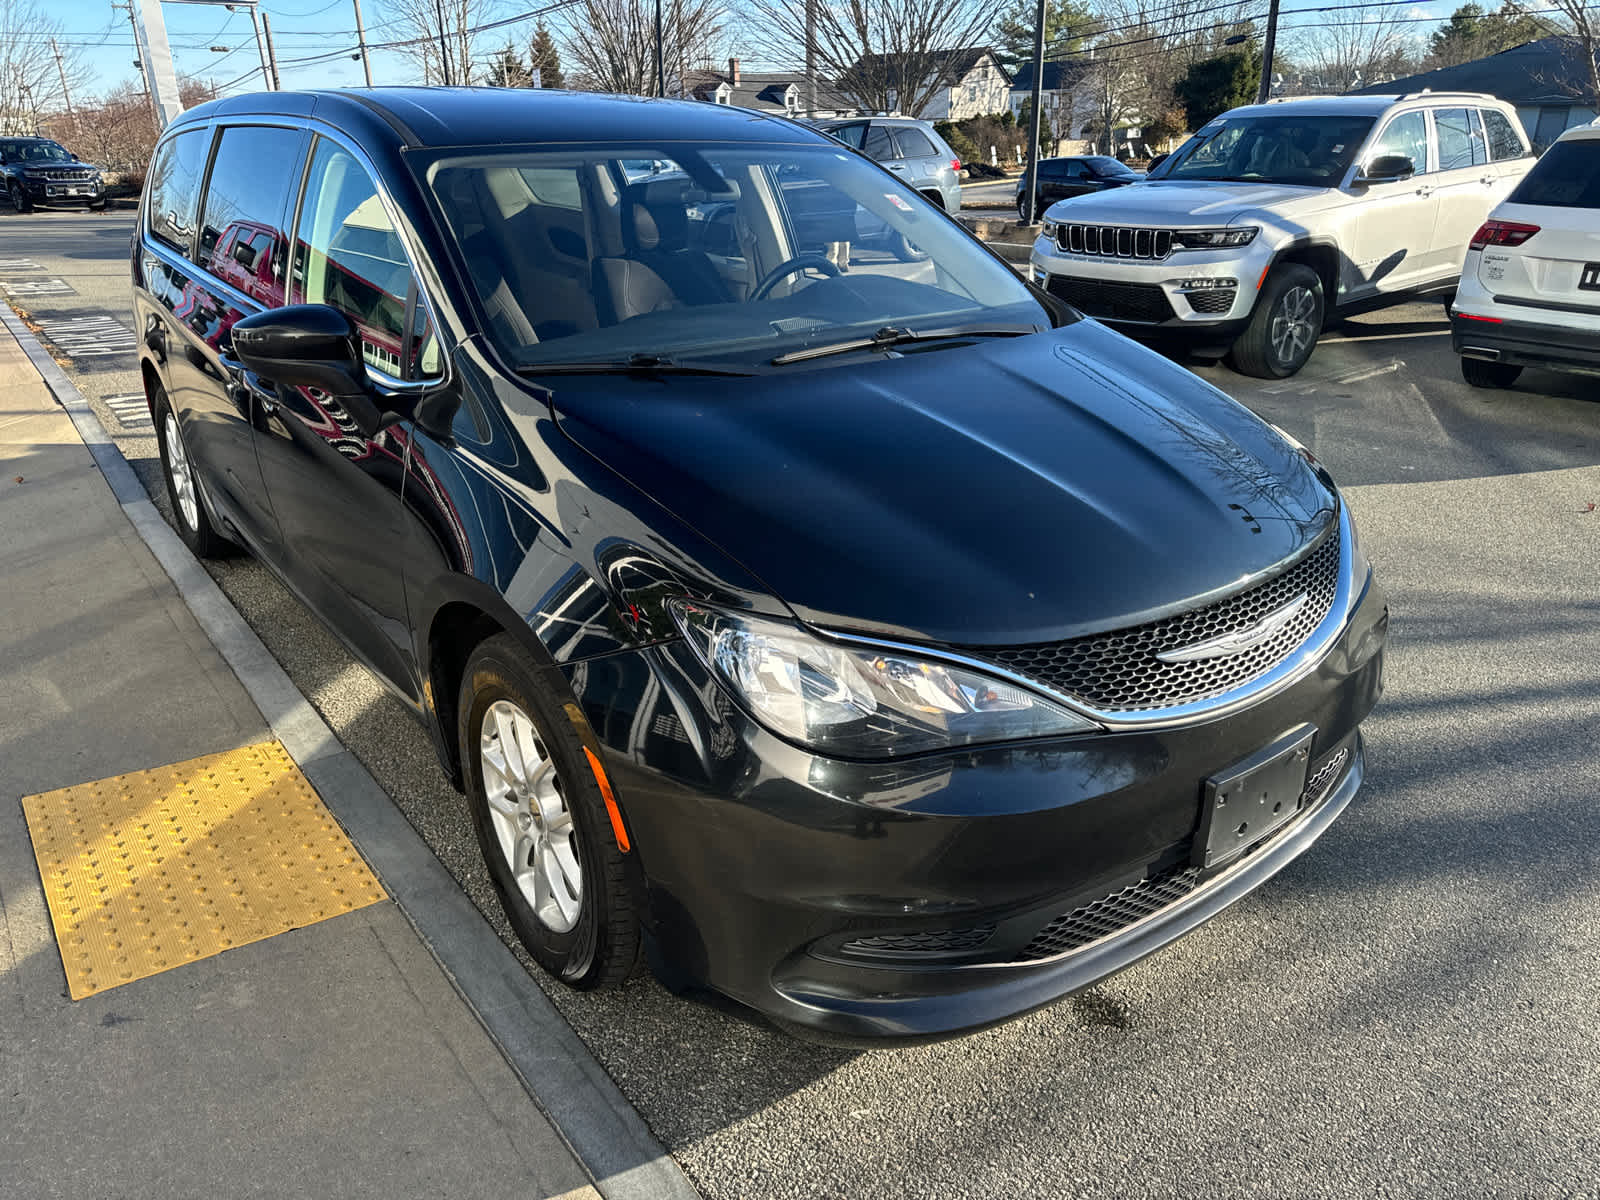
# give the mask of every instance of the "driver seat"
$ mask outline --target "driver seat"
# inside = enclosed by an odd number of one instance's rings
[[[608,299],[615,324],[638,315],[672,308],[732,302],[734,298],[725,280],[706,254],[689,248],[688,180],[661,180],[632,185],[622,195],[622,232],[625,257],[604,257],[595,259],[596,292]]]

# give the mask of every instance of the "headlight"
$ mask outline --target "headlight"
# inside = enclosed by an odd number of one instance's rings
[[[825,642],[791,623],[723,611],[688,602],[676,602],[673,612],[687,639],[721,684],[761,723],[784,738],[827,754],[861,758],[881,758],[989,742],[1080,733],[1097,728],[1094,723],[1035,693],[969,669],[892,650]]]
[[[1047,220],[1042,222],[1042,236],[1052,241],[1056,240],[1058,236],[1060,227],[1059,223]]]
[[[1204,229],[1176,230],[1172,234],[1174,247],[1187,249],[1235,248],[1249,244],[1259,234],[1259,227],[1243,227]]]

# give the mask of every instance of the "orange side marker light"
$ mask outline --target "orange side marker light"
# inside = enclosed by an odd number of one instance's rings
[[[631,849],[630,842],[609,780],[598,757],[586,746],[584,751],[602,794],[617,843],[621,851],[625,853]]]

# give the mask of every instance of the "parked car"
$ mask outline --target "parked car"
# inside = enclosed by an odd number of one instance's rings
[[[467,804],[501,904],[529,951],[556,977],[579,989],[619,983],[643,951],[665,982],[717,990],[812,1038],[941,1037],[1030,1011],[1122,968],[1224,909],[1306,849],[1350,801],[1364,777],[1359,725],[1380,695],[1387,610],[1338,489],[1312,456],[1211,386],[1029,286],[916,190],[802,125],[704,104],[515,89],[379,90],[239,95],[186,111],[162,133],[131,252],[142,373],[178,531],[201,556],[247,547],[415,712]],[[842,272],[820,252],[833,214],[859,207],[923,247],[926,261]],[[244,230],[271,234],[274,291],[237,285],[227,249]],[[630,178],[627,162],[667,160]]]
[[[85,206],[97,210],[106,207],[105,186],[100,168],[80,161],[77,156],[53,140],[36,137],[0,136],[0,183],[16,212],[25,213],[36,207]]]
[[[1461,357],[1463,378],[1476,387],[1510,387],[1528,365],[1591,372],[1600,369],[1600,124],[1571,129],[1559,138],[1471,239],[1451,312],[1452,344]]]
[[[1305,98],[1236,108],[1205,125],[1134,189],[1077,197],[1052,206],[1030,256],[1035,280],[1082,310],[1138,337],[1185,342],[1203,358],[1224,356],[1244,374],[1267,378],[1288,377],[1304,367],[1329,316],[1456,285],[1469,237],[1535,162],[1513,107],[1488,95],[1426,92],[1412,95]]]
[[[960,175],[961,165],[959,157],[928,122],[904,117],[873,117],[823,120],[816,123],[818,128],[882,164],[930,201],[950,213],[959,213],[961,206]]]
[[[1037,200],[1039,211],[1059,200],[1123,187],[1140,181],[1144,176],[1113,157],[1095,155],[1039,159],[1039,192]],[[1019,218],[1026,222],[1030,173],[1025,169],[1019,179],[1016,201]]]

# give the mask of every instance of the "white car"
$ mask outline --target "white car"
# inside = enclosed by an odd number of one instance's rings
[[[1030,258],[1034,281],[1087,314],[1147,340],[1183,339],[1200,356],[1229,354],[1236,369],[1262,378],[1291,376],[1307,362],[1328,315],[1455,285],[1468,240],[1494,206],[1505,198],[1535,161],[1514,110],[1490,95],[1425,92],[1408,95],[1303,98],[1231,109],[1204,126],[1139,184],[1061,201],[1049,208]]]
[[[1461,357],[1464,379],[1476,387],[1509,387],[1527,365],[1566,370],[1600,371],[1600,124],[1571,129],[1558,139],[1471,240],[1451,314],[1452,344]]]

